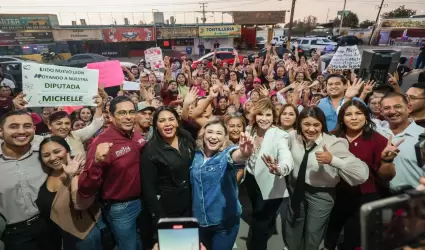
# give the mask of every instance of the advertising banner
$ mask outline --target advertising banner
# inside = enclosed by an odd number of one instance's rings
[[[104,41],[108,43],[123,42],[149,41],[155,41],[156,39],[154,35],[154,32],[153,27],[147,27],[143,28],[120,28],[104,29],[103,32],[104,37]]]
[[[403,18],[399,19],[386,19],[382,20],[380,26],[383,27],[405,28],[425,28],[425,18]]]
[[[79,41],[98,40],[103,40],[102,31],[103,30],[52,30],[55,41]]]
[[[23,92],[26,96],[25,98],[28,103],[27,107],[47,107],[70,106],[95,106],[93,97],[97,95],[98,84],[98,72],[95,70],[66,67],[43,64],[37,64],[29,62],[22,62],[22,74]]]
[[[198,28],[196,27],[174,27],[172,28],[158,28],[156,29],[156,33],[157,39],[164,39],[183,38],[194,38],[198,36]]]
[[[211,38],[230,37],[240,37],[241,35],[241,26],[239,25],[224,25],[222,26],[200,26],[199,29],[199,37],[204,38]]]
[[[279,23],[285,23],[285,11],[236,11],[232,13],[235,25],[236,24],[242,24],[240,25],[247,24],[270,25],[271,25]]]
[[[2,14],[0,17],[0,30],[5,31],[12,31],[35,30],[44,30],[52,28],[48,16],[40,15],[29,15],[9,14]]]
[[[5,33],[1,33],[0,31],[0,46],[19,45],[40,44],[49,44],[54,43],[54,40],[52,32],[25,32]]]

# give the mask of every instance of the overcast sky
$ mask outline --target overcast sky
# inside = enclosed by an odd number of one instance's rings
[[[0,8],[0,13],[44,13],[57,14],[61,24],[70,24],[72,20],[86,19],[87,24],[110,24],[116,21],[118,25],[124,23],[124,17],[128,18],[131,24],[137,23],[142,20],[148,23],[152,21],[152,11],[159,11],[164,12],[165,20],[174,15],[178,23],[196,23],[196,17],[202,18],[201,8],[199,1],[191,0],[127,0],[113,1],[97,0],[74,0],[67,2],[60,2],[56,0],[15,0],[13,1],[4,1]],[[223,11],[282,10],[290,10],[291,6],[291,2],[287,0],[280,1],[276,0],[206,0],[207,23],[220,22],[232,22],[232,17],[227,14],[222,14]],[[335,18],[337,11],[343,9],[344,0],[297,0],[295,11],[295,19],[301,19],[306,16],[311,15],[318,17],[320,23]],[[360,21],[367,19],[375,20],[378,11],[376,6],[380,4],[380,0],[347,0],[346,10],[352,11],[358,14]],[[387,6],[381,11],[385,12],[394,9],[403,4],[408,8],[417,10],[417,14],[425,14],[425,0],[385,0]],[[287,13],[286,22],[289,22],[289,13]]]

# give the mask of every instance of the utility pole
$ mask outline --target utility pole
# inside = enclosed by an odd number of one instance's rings
[[[202,8],[202,14],[203,16],[202,21],[204,25],[206,22],[206,10],[205,12],[206,3],[204,2],[205,3],[200,3],[201,6],[199,7]]]
[[[341,16],[339,31],[339,35],[343,34],[342,33],[342,27],[345,14],[346,4],[346,0],[344,0],[344,5],[343,10]]]
[[[378,24],[379,18],[382,8],[387,6],[387,4],[384,5],[384,0],[382,0],[380,6],[376,6],[377,9],[378,7],[378,13],[376,18],[375,23],[373,26],[369,40],[368,44],[370,45],[372,41],[373,35]]]
[[[290,12],[290,18],[288,30],[287,48],[289,51],[291,48],[291,40],[293,25],[294,14],[295,8],[296,0],[292,0],[291,8]],[[297,53],[296,51],[295,53]]]
[[[328,20],[330,8],[328,8],[327,13],[326,20],[326,22],[327,24]]]

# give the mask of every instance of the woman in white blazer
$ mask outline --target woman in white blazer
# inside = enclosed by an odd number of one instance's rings
[[[327,134],[326,119],[322,110],[316,107],[305,108],[300,114],[297,129],[289,133],[289,146],[294,162],[294,168],[289,177],[288,186],[291,198],[287,213],[285,227],[285,241],[289,250],[315,250],[319,249],[334,203],[335,193],[335,187],[342,177],[349,184],[353,186],[361,184],[367,180],[369,175],[368,165],[350,153],[347,140]],[[268,161],[268,167],[279,170],[277,165]]]
[[[247,160],[245,183],[252,206],[251,238],[248,244],[248,250],[266,250],[269,236],[270,226],[274,221],[284,197],[288,197],[288,193],[284,176],[289,174],[293,167],[293,160],[288,145],[288,133],[272,125],[276,117],[276,112],[273,104],[270,99],[264,98],[256,102],[252,111],[252,122],[250,128],[250,133],[253,137],[255,144],[254,154]],[[271,173],[268,167],[265,163],[265,159],[276,159],[278,167]]]

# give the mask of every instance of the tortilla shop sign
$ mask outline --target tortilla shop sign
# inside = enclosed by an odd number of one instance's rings
[[[200,26],[199,29],[199,37],[204,38],[210,38],[229,37],[240,37],[241,35],[241,26],[239,25],[225,25],[223,26]]]

